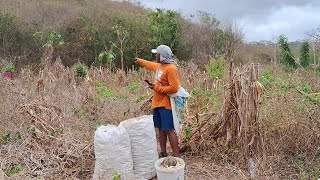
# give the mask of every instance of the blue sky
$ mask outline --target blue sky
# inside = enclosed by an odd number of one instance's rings
[[[186,15],[195,14],[199,10],[209,12],[216,15],[220,20],[228,22],[234,22],[242,28],[245,35],[245,41],[275,40],[277,36],[284,34],[288,37],[289,41],[302,40],[308,37],[305,34],[320,26],[320,0],[237,0],[239,1],[233,0],[139,0],[144,6],[152,8],[161,8],[177,10]]]

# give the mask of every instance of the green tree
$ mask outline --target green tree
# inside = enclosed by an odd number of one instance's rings
[[[24,41],[23,40],[23,35],[19,28],[18,20],[14,14],[6,13],[4,14],[0,13],[0,52],[6,55],[11,54],[9,55],[15,54],[19,54],[23,46]]]
[[[215,58],[220,55],[224,55],[227,59],[231,58],[238,47],[241,43],[243,39],[243,34],[241,30],[235,25],[230,23],[222,26],[219,20],[213,14],[201,11],[200,12],[199,10],[198,15],[200,22],[202,34],[200,35],[203,37],[204,41],[204,48],[206,52],[210,57],[214,57]]]
[[[106,65],[108,64],[115,67],[122,68],[125,70],[133,65],[134,65],[135,57],[141,57],[146,59],[150,59],[154,56],[151,56],[150,49],[155,47],[150,45],[150,40],[152,36],[151,30],[147,27],[146,29],[147,19],[147,14],[139,14],[139,13],[134,16],[129,17],[122,13],[118,13],[111,17],[110,18],[110,22],[98,28],[95,32],[95,52],[97,52],[95,56],[95,65]]]
[[[98,64],[101,65],[105,63],[106,62],[108,62],[110,64],[110,68],[112,64],[116,57],[115,53],[111,50],[104,50],[106,51],[102,51],[99,55],[97,59],[98,60]]]
[[[124,59],[125,43],[126,39],[128,35],[128,31],[124,27],[120,26],[114,26],[113,28],[112,26],[112,31],[116,36],[117,42],[112,42],[111,40],[112,45],[119,50],[120,54],[121,66],[121,70],[124,71]]]
[[[308,42],[306,41],[301,45],[300,54],[300,65],[305,68],[308,68],[310,65],[311,61],[310,50],[310,46]]]
[[[220,22],[213,14],[206,12],[200,11],[199,10],[198,15],[200,19],[201,27],[206,40],[204,41],[206,53],[212,57],[214,57],[217,55],[223,54],[225,53],[224,46],[225,34],[221,28],[220,27]]]
[[[148,15],[149,27],[151,31],[151,32],[154,36],[150,40],[150,44],[152,47],[156,47],[161,44],[164,44],[170,46],[173,52],[176,52],[179,48],[180,44],[181,32],[181,27],[179,23],[179,19],[180,15],[178,12],[170,10],[165,11],[165,10],[160,9],[156,9],[156,11],[149,11]]]
[[[297,68],[297,65],[293,56],[289,47],[288,39],[284,35],[280,35],[282,36],[279,36],[278,41],[279,47],[280,45],[281,53],[280,62],[286,66],[290,68]]]
[[[33,36],[35,43],[39,46],[40,44],[43,48],[44,46],[44,54],[46,54],[46,58],[43,58],[42,62],[42,65],[48,65],[48,62],[49,64],[51,60],[57,60],[55,59],[59,56],[58,53],[58,47],[64,45],[64,41],[61,34],[59,30],[51,30],[47,33],[47,37],[45,39],[44,34],[44,33],[40,31],[38,31],[33,34]],[[51,55],[51,58],[47,58],[50,57]]]

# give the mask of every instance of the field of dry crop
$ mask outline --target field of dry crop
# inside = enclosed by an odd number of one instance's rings
[[[117,124],[121,121],[133,117],[150,113],[149,105],[147,101],[153,93],[145,87],[143,80],[153,78],[152,73],[143,70],[123,72],[119,71],[112,72],[108,69],[98,68],[89,69],[87,77],[83,79],[77,78],[73,69],[68,69],[57,63],[49,68],[36,73],[26,68],[20,71],[14,80],[0,79],[0,178],[15,179],[88,179],[92,177],[94,166],[93,136],[96,127],[105,124]],[[320,100],[319,96],[320,88],[319,76],[312,71],[299,70],[289,73],[271,65],[260,66],[259,81],[264,85],[265,90],[260,100],[259,111],[259,126],[264,145],[264,161],[258,169],[257,179],[315,179],[320,178]],[[201,140],[202,147],[192,136],[205,131],[206,127],[219,121],[223,112],[223,106],[228,84],[227,77],[220,79],[211,79],[209,75],[196,67],[196,65],[191,63],[180,67],[183,86],[192,94],[192,98],[188,101],[188,118],[185,124],[185,130],[181,134],[183,145],[187,147],[183,155],[186,161],[186,179],[249,179],[248,167],[243,158],[238,147],[227,148],[226,143],[226,137],[215,139],[208,137]],[[207,126],[201,126],[205,121]]]

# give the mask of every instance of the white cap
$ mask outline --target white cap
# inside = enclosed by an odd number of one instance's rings
[[[173,55],[170,47],[169,47],[165,45],[161,45],[156,48],[157,49],[152,49],[151,51],[152,53],[156,53],[160,54],[160,62],[170,64],[176,64],[174,60],[173,59]]]
[[[171,58],[172,56],[172,52],[171,48],[165,45],[161,45],[159,46],[155,49],[152,49],[151,52],[154,53],[158,53],[162,55],[162,56],[169,57]]]

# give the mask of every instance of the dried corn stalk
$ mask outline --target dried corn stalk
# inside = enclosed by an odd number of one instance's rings
[[[259,127],[259,104],[258,100],[261,92],[257,92],[258,82],[258,69],[252,64],[243,68],[242,70],[236,69],[233,68],[233,64],[231,61],[229,72],[230,72],[229,77],[229,85],[228,92],[226,98],[223,115],[222,121],[219,128],[220,136],[225,135],[227,138],[227,142],[229,147],[240,147],[243,153],[245,159],[249,159],[249,158],[254,156],[263,154],[264,145],[260,134]]]
[[[261,92],[258,88],[258,69],[252,64],[241,69],[235,69],[232,62],[230,62],[229,73],[229,84],[225,94],[224,106],[220,120],[214,124],[209,124],[209,121],[202,121],[196,129],[202,129],[201,134],[200,131],[194,131],[190,141],[195,144],[199,149],[203,149],[206,141],[211,140],[217,141],[220,138],[226,138],[227,143],[229,148],[238,148],[242,151],[244,159],[247,160],[254,156],[258,160],[257,156],[262,157],[261,155],[265,154],[263,142],[259,130],[259,102],[258,102]],[[208,127],[205,129],[202,127]]]

